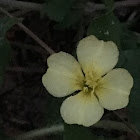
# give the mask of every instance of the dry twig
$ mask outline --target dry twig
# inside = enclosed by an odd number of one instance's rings
[[[18,26],[32,38],[39,44],[48,52],[51,54],[52,54],[55,52],[46,44],[38,37],[29,29],[24,25],[21,23],[17,23]],[[8,17],[13,18],[14,18],[10,13],[3,8],[0,7],[0,11],[7,15]]]

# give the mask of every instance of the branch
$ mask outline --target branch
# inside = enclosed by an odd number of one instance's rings
[[[115,5],[116,8],[121,7],[135,7],[140,6],[140,1],[138,0],[128,0],[124,1],[116,2]]]
[[[139,7],[140,5],[140,0],[128,0],[124,1],[116,2],[114,6],[116,8],[122,8],[135,7]],[[105,10],[106,8],[104,4],[96,4],[93,2],[88,2],[86,8],[85,6],[85,11],[91,13],[95,11],[101,10]]]
[[[42,10],[44,4],[40,4],[31,2],[18,1],[14,0],[15,1],[11,0],[0,0],[0,6],[11,7],[9,8],[18,9],[27,9],[31,10],[40,11]],[[139,7],[140,5],[140,0],[125,0],[127,1],[123,1],[117,2],[115,4],[115,8],[126,7]],[[85,7],[85,11],[87,12],[91,12],[89,13],[100,10],[105,10],[106,8],[104,4],[96,4],[92,2],[88,2]]]
[[[33,130],[30,131],[20,135],[16,137],[16,140],[23,140],[37,137],[46,135],[48,136],[54,134],[60,133],[64,131],[64,127],[63,124],[57,124],[59,125],[55,125],[48,128],[37,129]],[[102,128],[108,130],[112,130],[112,129],[121,131],[125,132],[129,132],[132,133],[131,129],[128,128],[124,123],[118,122],[107,120],[101,120],[103,121],[99,121],[97,124],[93,125],[93,127],[98,128]]]
[[[54,52],[51,48],[48,48],[50,47],[46,44],[38,37],[29,29],[24,25],[21,23],[17,23],[18,26],[27,34],[32,38],[39,44],[48,52],[51,54],[55,53]],[[8,16],[8,17],[13,18],[14,18],[9,12],[4,9],[0,7],[1,12],[2,12]]]
[[[41,4],[39,4],[31,2],[18,1],[14,0],[0,0],[0,5],[6,7],[10,8],[11,9],[27,9],[31,10],[40,11],[42,9],[43,5]]]

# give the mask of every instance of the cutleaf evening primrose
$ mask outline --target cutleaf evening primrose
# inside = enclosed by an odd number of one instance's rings
[[[119,68],[113,69],[118,61],[119,52],[117,46],[111,41],[106,42],[99,40],[94,36],[90,35],[79,42],[77,49],[77,53],[78,61],[71,55],[67,53],[63,52],[56,53],[52,55],[47,59],[48,67],[47,72],[43,75],[42,80],[43,84],[50,94],[56,97],[63,97],[71,94],[76,91],[80,92],[76,95],[68,97],[62,104],[60,111],[63,119],[66,123],[71,124],[77,124],[82,125],[87,127],[92,125],[98,122],[102,117],[104,112],[104,108],[108,110],[115,110],[123,108],[127,106],[129,101],[129,97],[130,91],[133,85],[133,79],[129,72],[123,68]]]

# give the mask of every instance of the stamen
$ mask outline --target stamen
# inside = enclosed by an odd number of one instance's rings
[[[89,86],[87,87],[94,88],[97,86],[97,82],[95,82],[99,79],[99,75],[98,75],[92,71],[88,71],[90,70],[86,71],[86,72],[85,76],[86,80],[85,84]]]
[[[86,94],[88,91],[88,87],[84,87],[83,90]]]

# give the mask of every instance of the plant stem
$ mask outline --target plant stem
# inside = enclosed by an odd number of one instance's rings
[[[47,45],[38,37],[29,29],[24,25],[22,23],[18,23],[19,27],[24,31],[31,37],[39,44],[48,52],[51,54],[55,53],[54,52],[51,48],[47,47],[49,46]]]
[[[48,136],[54,134],[60,133],[64,131],[64,127],[63,124],[60,124],[56,125],[46,128],[32,130],[23,134],[20,135],[16,137],[16,140],[23,140],[31,138],[33,138],[46,135]],[[104,120],[100,121],[94,125],[93,126],[93,127],[98,128],[102,128],[108,130],[112,130],[112,129],[120,131],[133,133],[133,131],[127,127],[124,123],[120,122],[113,121],[107,120]]]
[[[0,0],[0,5],[3,6],[7,7],[11,9],[26,9],[40,11],[42,9],[43,5],[41,4],[30,2],[21,1],[11,0]]]
[[[115,111],[112,112],[125,124],[127,128],[131,129],[131,131],[133,131],[136,135],[140,136],[140,134],[136,128],[134,128],[134,126],[130,124],[120,117],[120,115]]]
[[[50,47],[46,44],[38,37],[29,29],[24,25],[21,23],[17,23],[18,26],[27,34],[32,38],[39,44],[48,52],[51,54],[55,53],[54,52],[51,48],[48,48]],[[0,10],[9,17],[12,18],[14,18],[10,13],[3,8],[0,7]]]
[[[64,126],[61,124],[57,125],[55,125],[48,128],[45,128],[33,130],[25,133],[16,137],[16,140],[23,140],[32,138],[46,135],[56,134],[64,131]]]

